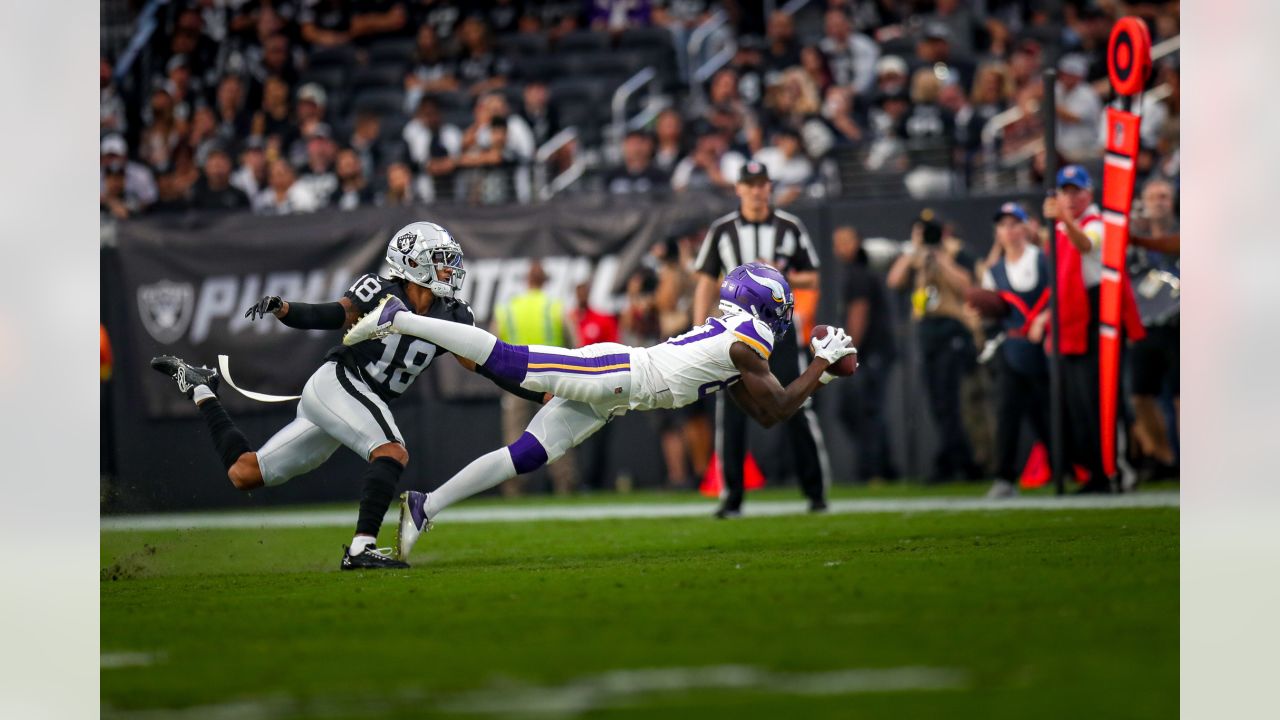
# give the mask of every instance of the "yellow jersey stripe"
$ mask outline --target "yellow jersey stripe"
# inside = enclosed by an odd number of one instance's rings
[[[527,366],[529,370],[542,369],[561,369],[596,373],[622,369],[629,369],[630,365],[626,363],[597,367],[586,367],[573,365],[553,363],[531,363]]]
[[[764,358],[768,359],[771,353],[769,349],[764,346],[761,342],[742,333],[735,331],[734,334],[736,338],[744,342],[761,354]]]

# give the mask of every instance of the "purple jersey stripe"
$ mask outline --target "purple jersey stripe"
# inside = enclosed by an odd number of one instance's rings
[[[550,364],[569,365],[588,369],[629,363],[630,359],[629,353],[608,354],[595,357],[582,357],[575,354],[570,354],[567,350],[566,354],[561,354],[537,352],[530,352],[528,360],[529,365],[544,364]]]

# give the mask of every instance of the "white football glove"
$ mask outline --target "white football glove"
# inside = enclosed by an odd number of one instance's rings
[[[837,327],[823,338],[812,338],[811,347],[816,357],[824,359],[830,364],[834,364],[847,355],[855,353],[856,349],[852,347],[850,339],[843,329]]]

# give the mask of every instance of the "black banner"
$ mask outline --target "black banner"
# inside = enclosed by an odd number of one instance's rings
[[[121,352],[116,362],[129,368],[144,368],[151,356],[163,353],[214,366],[219,354],[230,355],[233,375],[240,386],[277,395],[297,395],[328,349],[340,339],[335,331],[296,331],[273,321],[251,323],[243,317],[245,309],[265,294],[305,302],[335,301],[361,273],[381,270],[387,242],[398,228],[417,220],[431,220],[448,228],[465,248],[468,276],[462,297],[472,305],[478,324],[487,326],[493,307],[524,290],[529,258],[541,258],[550,280],[546,290],[571,305],[576,284],[590,280],[593,305],[614,308],[626,277],[655,243],[664,240],[675,227],[709,220],[731,207],[724,198],[689,194],[676,204],[609,198],[575,198],[546,204],[497,208],[437,207],[331,211],[285,217],[195,214],[121,222],[117,228],[120,301],[126,304],[124,327],[116,329],[112,340]],[[146,371],[139,384],[148,417],[187,416],[194,411],[163,376]],[[438,389],[452,388],[454,397],[493,392],[483,381],[471,386],[459,375],[448,373],[434,380]],[[230,391],[221,394],[232,412],[261,411],[264,406]]]

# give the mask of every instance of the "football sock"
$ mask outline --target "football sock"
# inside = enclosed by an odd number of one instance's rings
[[[496,486],[506,480],[515,477],[517,473],[508,448],[504,447],[480,457],[468,465],[436,490],[428,494],[424,508],[429,519],[433,518],[445,508],[466,498]]]
[[[483,365],[489,357],[498,341],[494,335],[480,328],[460,323],[424,317],[410,312],[398,312],[393,319],[392,326],[399,332],[425,339],[444,348],[459,356]]]
[[[226,468],[230,470],[242,454],[251,451],[248,441],[232,420],[216,397],[212,397],[198,405],[198,409],[208,424],[216,450]],[[207,389],[207,387],[202,385],[196,389]]]
[[[192,399],[198,406],[207,399],[214,399],[216,396],[207,385],[199,385],[194,388]]]
[[[363,486],[356,529],[357,540],[362,536],[376,538],[384,518],[395,496],[395,490],[404,467],[397,461],[389,457],[376,457],[368,466],[362,478]],[[356,552],[354,540],[351,551]]]
[[[376,537],[372,537],[364,535],[357,534],[353,539],[349,548],[348,554],[353,557],[359,555],[365,548],[376,544]]]

